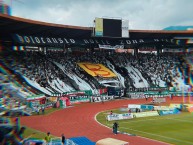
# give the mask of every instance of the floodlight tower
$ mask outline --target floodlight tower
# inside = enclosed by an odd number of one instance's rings
[[[11,7],[7,4],[5,4],[3,0],[0,0],[0,14],[4,14],[11,15]]]
[[[24,4],[24,2],[20,0],[10,0],[9,3],[7,3],[3,0],[0,0],[0,13],[3,14],[12,15],[13,3],[13,1],[23,4]]]

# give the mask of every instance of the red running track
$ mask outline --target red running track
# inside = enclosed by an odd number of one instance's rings
[[[82,136],[86,136],[87,137],[91,140],[97,142],[98,140],[110,137],[113,138],[126,141],[130,143],[130,145],[165,145],[168,143],[161,142],[154,140],[137,136],[132,136],[121,134],[115,135],[112,133],[112,129],[110,129],[101,125],[95,121],[95,115],[99,112],[106,110],[109,110],[121,107],[121,106],[131,104],[136,104],[147,103],[144,99],[138,99],[136,100],[116,100],[108,102],[104,102],[104,104],[100,103],[89,103],[83,104],[79,106],[68,108],[61,110],[55,112],[48,115],[42,116],[37,116],[21,117],[21,124],[40,131],[45,132],[51,132],[52,135],[60,137],[63,132],[66,137],[66,138]],[[177,102],[181,101],[181,98],[174,98],[172,102]],[[169,97],[167,100],[168,104],[170,102]],[[148,99],[148,103],[149,102],[152,100]]]

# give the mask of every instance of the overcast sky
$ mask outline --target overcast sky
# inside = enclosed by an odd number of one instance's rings
[[[166,27],[171,26],[183,25],[184,26],[193,25],[193,0],[6,0],[3,1],[11,6],[11,1],[12,1],[12,15],[35,20],[53,23],[69,25],[82,26],[90,27],[93,26],[93,21],[95,17],[99,17],[120,18],[129,20],[129,28],[139,30],[160,30]]]

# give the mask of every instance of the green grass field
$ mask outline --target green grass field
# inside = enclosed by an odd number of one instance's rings
[[[193,145],[193,136],[192,138],[193,132],[193,114],[192,114],[188,112],[182,112],[181,114],[173,115],[160,116],[150,117],[135,118],[126,120],[121,120],[117,121],[119,125],[119,130],[120,132],[124,132],[135,135],[149,138],[177,145]],[[111,111],[107,111],[105,112],[101,112],[101,113],[97,115],[97,120],[104,125],[112,128],[112,126],[115,121],[107,121],[106,118],[107,114]],[[118,110],[113,110],[113,113],[125,113]]]
[[[46,132],[43,132],[30,128],[27,127],[24,133],[24,136],[25,138],[30,136],[31,138],[44,139],[46,136]]]

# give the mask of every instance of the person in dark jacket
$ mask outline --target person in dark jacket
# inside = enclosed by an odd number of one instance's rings
[[[64,145],[65,143],[65,137],[63,133],[62,135],[62,144]]]
[[[113,132],[116,136],[117,132],[119,126],[117,122],[116,121],[113,125]]]

